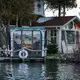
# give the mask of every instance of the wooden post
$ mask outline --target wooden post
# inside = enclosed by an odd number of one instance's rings
[[[45,36],[45,30],[41,30],[42,36],[42,57],[46,56],[45,55],[44,50],[43,52],[44,48],[44,44],[45,38],[44,40]]]
[[[60,53],[61,51],[61,36],[62,36],[61,32],[62,30],[60,28],[59,33],[59,46],[58,44],[59,49],[58,49]]]
[[[67,34],[65,30],[65,36],[66,48],[66,53],[68,53],[68,44],[67,41],[68,43],[67,38]]]

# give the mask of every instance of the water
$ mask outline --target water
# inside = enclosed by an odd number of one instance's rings
[[[53,60],[49,60],[45,63],[0,63],[0,80],[80,80],[80,64],[70,63],[62,63],[51,61]]]

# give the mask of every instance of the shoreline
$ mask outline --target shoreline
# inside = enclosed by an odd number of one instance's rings
[[[63,57],[63,58],[59,56],[55,57],[56,56],[46,56],[46,58],[32,58],[22,59],[18,57],[19,58],[11,57],[0,57],[0,62],[44,62],[48,60],[58,61],[61,62],[74,63],[80,63],[80,60],[77,60],[73,58],[67,58]]]
[[[47,56],[46,60],[52,60],[62,62],[75,63],[80,63],[80,60],[77,60],[73,58],[66,58],[62,57],[64,58],[52,56]]]

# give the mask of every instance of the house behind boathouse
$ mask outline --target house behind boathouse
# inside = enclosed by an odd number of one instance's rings
[[[78,17],[74,16],[66,16],[64,17],[42,17],[37,20],[37,21],[32,24],[34,26],[45,26],[45,27],[47,30],[47,35],[46,33],[47,41],[47,45],[51,43],[52,41],[53,39],[54,41],[58,46],[58,51],[62,53],[66,53],[64,54],[69,53],[73,53],[73,50],[79,45],[80,41],[80,21]]]

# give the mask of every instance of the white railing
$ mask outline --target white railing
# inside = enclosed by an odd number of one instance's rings
[[[23,49],[13,50],[15,51],[5,49],[4,51],[4,49],[0,49],[0,53],[3,52],[5,54],[11,53],[23,50],[27,50],[33,52],[39,52],[44,51],[45,57],[47,54],[47,48],[46,48],[43,50],[34,50],[26,48],[21,48]]]
[[[21,48],[23,49],[19,49],[14,51],[1,49],[0,50],[1,51],[5,52],[3,51],[10,52],[15,52],[20,51],[24,49],[35,52],[46,51],[48,49],[46,48],[43,50],[34,50],[26,48]]]

